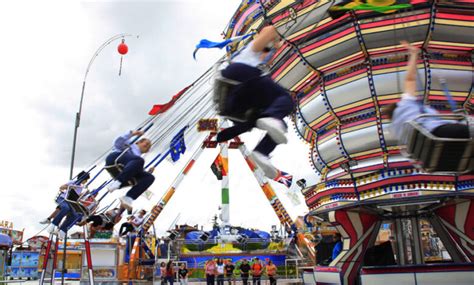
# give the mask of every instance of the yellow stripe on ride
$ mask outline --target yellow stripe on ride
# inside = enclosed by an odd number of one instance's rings
[[[348,83],[358,80],[367,76],[367,73],[364,72],[356,76],[351,77],[341,81],[339,81],[335,83],[330,85],[326,85],[326,91],[328,91],[335,88]]]
[[[284,76],[300,62],[301,62],[301,59],[298,55],[294,60],[294,61],[289,64],[275,79],[277,81],[281,80],[283,76]]]
[[[366,104],[368,103],[372,103],[372,99],[370,96],[369,98],[358,101],[353,103],[336,108],[334,110],[336,113],[339,112],[356,107],[360,105]]]
[[[474,22],[472,21],[453,20],[443,19],[439,19],[437,18],[435,22],[437,24],[452,25],[456,26],[469,27],[474,27]]]
[[[366,50],[369,52],[369,53],[381,51],[388,51],[392,50],[396,48],[400,48],[403,46],[399,45],[395,45],[391,46],[387,46],[378,48],[374,48]],[[411,43],[413,45],[419,45],[423,44],[423,41],[420,41]]]
[[[352,158],[355,158],[361,156],[369,155],[377,152],[381,152],[383,150],[380,148],[376,148],[371,150],[356,153],[352,154],[351,155]]]
[[[313,74],[313,72],[310,72],[309,68],[308,70],[308,74],[305,76],[299,81],[293,85],[290,89],[293,90],[293,88],[302,84],[310,78]]]
[[[380,27],[365,29],[362,30],[362,35],[380,32],[386,31],[390,31],[392,32],[397,29],[404,29],[410,27],[414,27],[422,25],[428,25],[429,23],[429,19],[424,19],[426,20],[421,20],[412,22],[404,23],[400,24],[390,25]]]
[[[460,91],[452,91],[450,90],[449,92],[451,96],[456,97],[466,97],[468,94],[468,92]],[[441,90],[430,90],[430,95],[445,95],[445,92]]]
[[[319,140],[318,140],[317,144],[318,142],[318,145],[320,145],[334,138],[335,136],[336,138],[336,133],[334,133],[330,135]]]
[[[332,66],[337,65],[337,64],[346,60],[349,58],[354,57],[356,57],[362,54],[362,51],[359,51],[355,53],[347,56],[338,60],[334,61],[331,62],[325,65],[319,67],[318,69],[325,69]]]
[[[394,93],[396,94],[392,94],[378,95],[377,97],[378,101],[382,100],[399,99],[401,95],[401,93]]]
[[[310,128],[311,127],[313,127],[317,124],[325,119],[330,116],[331,116],[333,115],[329,112],[324,113],[322,116],[320,116],[313,121],[309,123]]]
[[[370,121],[372,122],[367,122],[363,124],[358,125],[351,127],[343,129],[342,128],[341,134],[345,134],[361,129],[374,126],[376,125],[376,121]]]
[[[296,11],[296,16],[297,18],[303,16],[308,13],[328,3],[329,1],[325,0],[327,1],[322,1],[311,5],[299,11]],[[288,17],[286,17],[277,24],[278,27],[285,25],[288,23],[293,22],[294,20]],[[316,23],[312,24],[310,24],[310,26],[304,30],[315,28],[313,26],[316,24],[321,25],[320,23]],[[272,9],[271,13],[277,12],[277,10],[273,11],[275,9]],[[292,36],[287,38],[290,39],[294,37],[295,37],[293,33]],[[300,31],[299,34],[301,34]]]
[[[346,158],[342,157],[339,158],[333,161],[329,164],[327,165],[331,165],[331,166],[335,164],[340,163],[346,160]]]
[[[308,98],[307,99],[306,97],[304,102],[300,104],[300,109],[305,106],[311,101],[315,99],[317,96],[321,95],[321,93],[319,90],[313,94]]]
[[[469,44],[453,42],[435,41],[430,41],[430,45],[439,45],[454,46],[459,47],[474,48],[474,44]]]
[[[472,66],[469,65],[469,66],[445,64],[436,64],[432,63],[431,65],[431,69],[444,69],[457,70],[468,71],[472,71]]]
[[[277,5],[267,12],[267,16],[271,16],[274,13],[279,11],[285,7],[290,5],[290,4],[294,3],[294,0],[281,0]]]
[[[356,37],[356,33],[355,32],[351,32],[351,33],[347,35],[335,40],[321,46],[313,49],[303,54],[303,56],[307,57],[317,53],[324,50],[328,49],[340,43],[347,41]]]

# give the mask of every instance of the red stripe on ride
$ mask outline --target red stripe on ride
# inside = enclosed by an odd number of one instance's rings
[[[301,49],[301,51],[303,54],[312,50],[325,44],[333,41],[337,39],[352,33],[355,33],[355,29],[356,28],[352,27],[347,28],[347,29],[336,34],[324,39],[325,40],[318,41],[306,47]]]

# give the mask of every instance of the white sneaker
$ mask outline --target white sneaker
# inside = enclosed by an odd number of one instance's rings
[[[108,191],[111,193],[116,190],[120,188],[121,184],[121,182],[117,180],[113,180],[107,187]]]
[[[122,196],[124,197],[120,197],[119,199],[121,202],[121,206],[129,211],[133,210],[132,209],[132,207],[133,199],[127,196]]]
[[[266,118],[262,118],[257,120],[256,123],[256,127],[262,130],[263,130],[267,131],[268,135],[274,140],[276,144],[286,144],[287,142],[287,138],[285,134],[286,134],[287,130],[282,120],[274,118],[268,117]]]
[[[50,222],[52,221],[48,218],[47,218],[43,220],[39,222],[39,223],[44,225],[52,223]]]
[[[58,233],[59,240],[60,239],[64,239],[66,237],[66,233],[64,231],[60,230]]]
[[[51,234],[57,233],[56,232],[56,226],[54,224],[50,224],[47,228],[46,231]]]
[[[259,168],[261,168],[267,178],[274,179],[278,176],[279,172],[278,169],[273,166],[268,157],[263,154],[256,151],[253,151],[251,155],[250,155]]]

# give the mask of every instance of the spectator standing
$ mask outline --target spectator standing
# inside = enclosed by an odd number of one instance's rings
[[[216,265],[217,277],[217,285],[224,285],[224,279],[225,269],[225,265],[222,259],[219,258]]]
[[[188,283],[188,270],[185,263],[182,263],[179,270],[178,271],[179,280],[181,285],[187,285]]]
[[[234,284],[235,285],[235,280],[234,271],[235,267],[232,263],[232,260],[227,260],[224,270],[225,270],[225,276],[228,281],[228,285]]]
[[[165,279],[165,283],[166,285],[168,281],[170,285],[173,285],[174,281],[174,272],[173,263],[170,259],[166,265]]]
[[[248,285],[249,271],[250,273],[251,268],[246,259],[243,259],[243,261],[239,268],[239,269],[241,276],[243,284],[244,285]]]
[[[207,285],[214,285],[215,283],[215,276],[217,272],[216,264],[214,260],[212,259],[208,261],[205,266],[206,282]]]
[[[266,266],[266,273],[269,279],[270,283],[270,285],[275,285],[277,284],[276,277],[277,268],[276,267],[271,260],[268,260],[268,262]]]
[[[257,256],[254,260],[254,262],[251,267],[252,273],[252,282],[254,285],[256,284],[261,285],[261,277],[263,269],[263,267],[258,257]]]
[[[162,285],[166,284],[165,278],[166,274],[166,264],[165,262],[161,262],[160,267],[160,271],[161,283]]]
[[[332,260],[335,260],[342,250],[343,245],[342,242],[342,237],[340,233],[335,233],[333,237],[335,244],[333,248],[332,255]]]

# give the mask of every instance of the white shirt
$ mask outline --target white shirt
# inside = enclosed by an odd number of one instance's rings
[[[224,264],[220,265],[217,264],[216,267],[217,267],[217,271],[218,275],[223,275],[224,273],[224,269],[225,265]]]
[[[240,63],[248,65],[253,67],[257,67],[262,64],[263,64],[263,60],[261,60],[261,58],[262,52],[256,52],[252,50],[253,45],[253,41],[250,43],[241,50],[231,61],[233,63]]]
[[[72,180],[65,184],[68,186],[69,186],[66,190],[62,191],[62,192],[59,196],[63,198],[65,198],[68,189],[74,189],[78,196],[80,195],[84,188],[84,186],[83,185],[79,185],[75,184],[76,180]]]
[[[431,115],[439,113],[435,109],[429,106],[425,106],[421,105],[422,103],[418,101],[416,97],[411,95],[407,93],[404,93],[401,100],[397,103],[397,107],[395,109],[393,113],[390,131],[393,132],[398,140],[403,142],[404,141],[402,137],[403,134],[404,124],[415,119],[422,114],[429,114]],[[430,132],[442,125],[454,122],[445,120],[439,118],[429,117],[418,120],[418,121],[424,128]]]
[[[129,140],[132,136],[132,132],[131,131],[117,138],[114,142],[114,146],[112,150],[112,152],[121,152],[130,147],[129,151],[133,154],[137,156],[141,156],[142,153],[136,144],[131,144]]]

